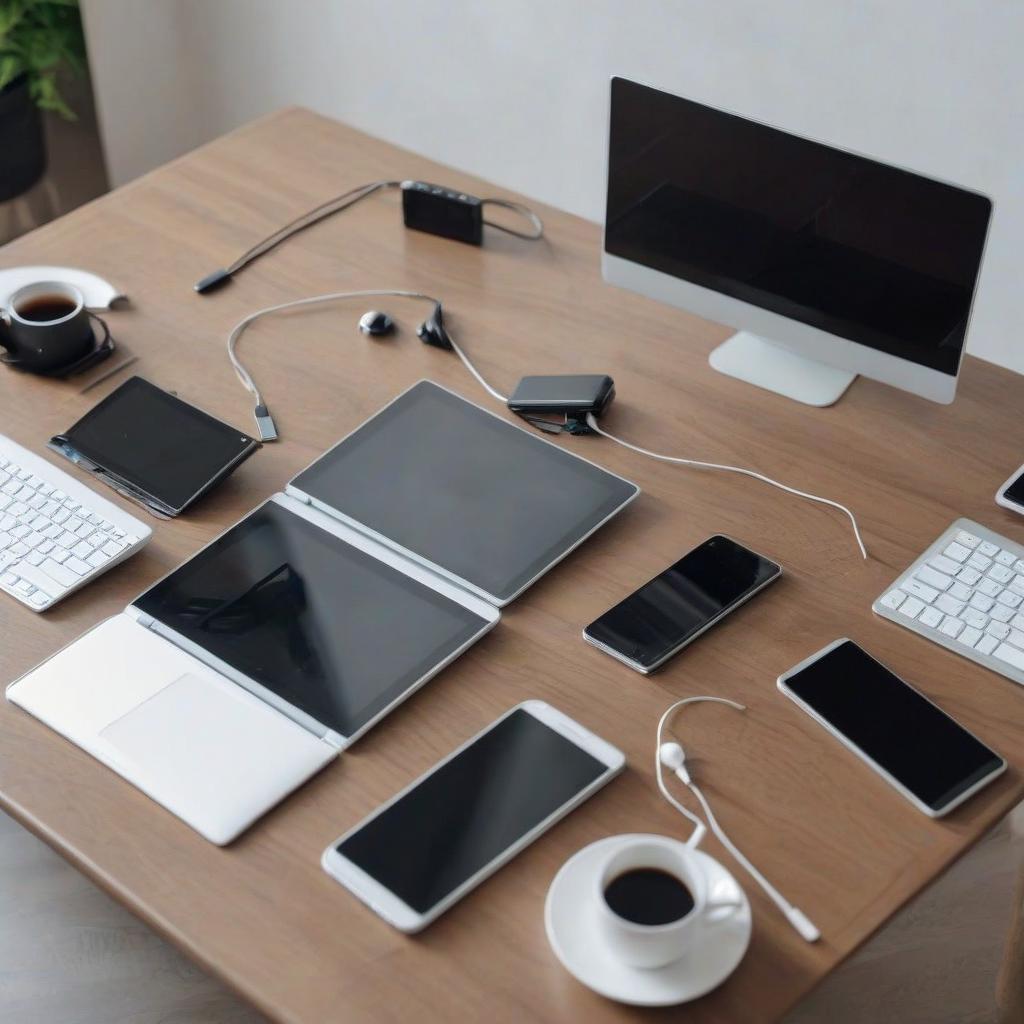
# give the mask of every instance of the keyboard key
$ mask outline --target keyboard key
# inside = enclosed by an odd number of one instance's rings
[[[1015,609],[1020,606],[1024,598],[1010,590],[1005,590],[998,596],[996,600],[1010,608]]]
[[[935,606],[946,613],[951,616],[958,616],[964,607],[964,602],[958,601],[946,594],[942,594],[935,600]]]
[[[83,541],[77,544],[71,549],[73,554],[84,560],[88,558],[92,553],[93,549],[90,545]]]
[[[1001,584],[990,578],[986,578],[979,581],[977,585],[977,590],[986,595],[992,597],[996,597],[1004,589]]]
[[[1017,559],[1013,553],[1007,550],[1001,550],[995,557],[995,561],[1005,567],[1013,567]]]
[[[943,573],[950,575],[955,575],[960,569],[959,563],[941,554],[935,556],[930,560],[929,565]]]
[[[1007,585],[1011,590],[1024,596],[1024,575],[1016,575],[1012,581]]]
[[[39,565],[43,560],[44,556],[33,550],[25,557],[24,561],[31,565]]]
[[[961,529],[956,535],[956,541],[961,544],[971,549],[978,547],[981,543],[981,538]]]
[[[1018,613],[1011,621],[1011,625],[1015,628],[1024,630],[1024,613]]]
[[[898,609],[899,613],[913,619],[926,607],[925,603],[913,596],[908,596],[902,603]]]
[[[999,622],[1009,622],[1014,616],[1014,610],[1002,604],[995,604],[989,613],[991,618]]]
[[[1024,649],[1024,631],[1011,629],[1009,636],[1006,638],[1006,642],[1018,648]]]
[[[97,568],[109,561],[109,556],[105,554],[102,550],[97,549],[92,552],[88,558],[87,561],[92,567]]]
[[[999,546],[989,541],[982,541],[978,546],[978,551],[983,555],[990,557],[995,556],[1000,550]]]
[[[992,560],[975,552],[969,558],[967,564],[983,572],[989,569],[992,564]]]
[[[986,633],[994,637],[999,640],[1004,640],[1010,635],[1010,627],[1006,624],[993,621],[986,628]]]
[[[954,582],[948,590],[949,595],[954,598],[965,602],[970,600],[974,593],[971,588],[960,582]]]
[[[964,623],[959,619],[951,616],[947,616],[939,628],[939,631],[952,638],[956,638],[964,627]]]
[[[1001,584],[1005,584],[1014,578],[1014,573],[1010,569],[1003,565],[999,564],[995,564],[988,570],[988,576]]]
[[[943,553],[945,556],[958,563],[962,563],[970,557],[971,553],[971,549],[960,544],[954,541],[947,546]]]
[[[992,598],[980,592],[974,594],[970,599],[969,603],[973,608],[986,613],[991,609],[996,601]]]
[[[978,640],[982,638],[983,634],[981,630],[968,626],[961,632],[957,638],[958,641],[968,647],[973,648]]]
[[[998,646],[993,652],[993,656],[1003,661],[1019,670],[1024,670],[1024,651],[1003,643]]]
[[[40,567],[41,571],[48,577],[64,588],[76,585],[79,581],[79,575],[70,571],[60,564],[52,560],[45,560]]]
[[[42,607],[49,603],[50,599],[43,591],[37,589],[34,593],[30,595],[29,599],[35,606]]]
[[[66,560],[63,565],[70,569],[78,575],[83,576],[89,574],[93,569],[84,561],[72,554]]]
[[[917,569],[915,573],[915,577],[927,585],[932,587],[940,591],[945,591],[949,589],[953,583],[953,579],[948,575],[940,572],[926,565]]]
[[[995,650],[999,643],[995,637],[986,634],[976,643],[974,648],[977,652],[985,655],[989,655]]]
[[[905,591],[927,603],[934,601],[939,595],[939,591],[914,579],[903,581],[902,587]]]
[[[942,622],[944,618],[944,614],[939,610],[932,606],[927,606],[924,610],[918,617],[918,621],[929,627],[934,628],[939,626]]]
[[[983,631],[989,621],[989,617],[981,612],[972,607],[968,607],[963,610],[960,617],[970,626]]]
[[[879,603],[885,607],[893,610],[897,610],[906,597],[906,595],[902,590],[894,589],[886,594],[881,598]]]

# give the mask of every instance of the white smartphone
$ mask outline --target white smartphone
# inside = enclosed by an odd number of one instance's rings
[[[849,748],[925,814],[938,819],[959,805],[1006,770],[1006,761],[927,698],[847,638],[835,641],[779,677],[778,688]]]
[[[422,929],[622,770],[626,760],[621,752],[545,702],[532,700],[519,704],[467,742],[328,847],[321,858],[324,869],[393,926],[410,934]]]
[[[997,491],[995,499],[998,505],[1024,515],[1024,464],[1015,471],[1015,472]]]

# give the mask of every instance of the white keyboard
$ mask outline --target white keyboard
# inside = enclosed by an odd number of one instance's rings
[[[0,435],[0,588],[32,609],[40,612],[140,549],[148,542],[152,531],[148,526],[47,461]]]
[[[872,606],[875,612],[1024,686],[1024,547],[968,519],[955,521],[894,583]]]

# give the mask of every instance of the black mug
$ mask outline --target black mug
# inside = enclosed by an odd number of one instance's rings
[[[64,282],[42,281],[23,286],[10,296],[6,309],[0,311],[0,344],[9,351],[3,362],[33,372],[47,372],[71,364],[83,358],[94,345],[93,329],[83,294],[77,287]]]

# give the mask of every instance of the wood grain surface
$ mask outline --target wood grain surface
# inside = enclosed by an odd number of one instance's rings
[[[1024,520],[994,505],[994,489],[1022,459],[1024,378],[973,359],[966,360],[957,402],[945,408],[863,379],[832,409],[814,410],[718,375],[707,366],[707,353],[729,330],[602,283],[598,226],[546,208],[547,240],[532,244],[491,231],[480,249],[405,230],[397,195],[377,196],[290,241],[215,295],[197,297],[190,286],[285,221],[353,185],[381,178],[425,178],[488,196],[506,192],[303,110],[286,110],[237,131],[0,250],[0,265],[65,262],[103,273],[131,297],[131,307],[108,316],[114,334],[140,359],[131,370],[251,432],[251,402],[229,368],[223,342],[234,322],[258,307],[331,290],[388,287],[422,290],[443,297],[452,330],[496,387],[509,390],[524,373],[608,372],[619,394],[604,423],[609,430],[658,451],[749,466],[853,507],[872,557],[861,560],[845,517],[745,479],[654,463],[594,437],[558,441],[642,485],[642,497],[512,605],[498,628],[228,849],[215,848],[103,766],[9,704],[0,706],[0,804],[51,846],[271,1017],[288,1022],[450,1020],[622,1021],[663,1016],[702,1023],[775,1021],[901,906],[990,828],[1024,795],[1018,764],[1024,751],[1024,695],[1017,686],[872,615],[870,602],[953,518],[965,514],[1024,542]],[[745,715],[709,706],[691,709],[678,726],[694,770],[734,840],[822,929],[822,943],[806,946],[740,872],[756,912],[751,951],[724,986],[684,1010],[644,1013],[592,995],[563,970],[546,944],[542,913],[546,889],[559,866],[586,842],[624,831],[686,834],[685,823],[653,786],[654,728],[671,699],[699,693],[727,695],[749,706]],[[393,931],[323,873],[318,860],[326,843],[511,705],[527,698],[545,699],[627,751],[629,770],[415,939]],[[392,340],[370,341],[355,329],[365,301],[268,318],[249,330],[240,345],[283,434],[180,521],[158,523],[149,548],[41,617],[10,600],[0,601],[0,667],[11,680],[135,596],[274,491],[323,450],[414,381],[426,376],[500,412],[451,354],[425,346],[414,336],[424,305],[381,300],[402,326]],[[1010,758],[1010,772],[943,822],[925,818],[776,691],[778,673],[843,634],[854,638]],[[713,532],[726,532],[784,564],[784,578],[650,678],[642,678],[582,642],[581,626]],[[0,431],[36,451],[119,383],[121,376],[93,389],[0,372]],[[739,872],[711,839],[706,848]]]

